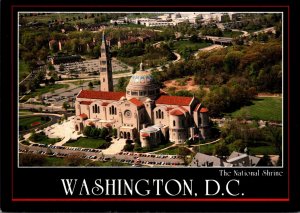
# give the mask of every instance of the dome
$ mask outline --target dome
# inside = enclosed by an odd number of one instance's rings
[[[160,91],[159,87],[155,82],[154,78],[152,76],[150,71],[146,71],[140,70],[135,73],[131,78],[126,88],[126,96],[129,101],[132,98],[137,98],[138,100],[145,101],[148,97],[152,100],[156,98],[159,95]]]
[[[130,83],[132,84],[136,84],[134,85],[138,84],[145,85],[154,83],[154,80],[150,72],[148,71],[137,71],[131,78],[129,82],[130,85]]]
[[[142,133],[152,133],[160,131],[160,129],[154,126],[150,126],[150,127],[145,128],[139,131]]]

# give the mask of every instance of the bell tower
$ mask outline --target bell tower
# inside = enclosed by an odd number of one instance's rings
[[[100,61],[100,90],[103,91],[113,91],[112,69],[111,59],[110,56],[109,47],[107,44],[105,37],[104,31],[103,30],[102,38],[102,42],[100,52],[101,50],[101,55],[99,59]]]

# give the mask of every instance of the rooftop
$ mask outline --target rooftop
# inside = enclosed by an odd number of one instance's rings
[[[185,114],[181,111],[177,109],[173,110],[170,112],[170,115],[178,116],[183,115]]]
[[[131,100],[130,98],[130,102],[131,102],[137,106],[138,107],[144,106],[143,105],[143,103],[137,99],[136,98],[132,98]]]
[[[189,106],[191,102],[193,99],[193,97],[189,97],[175,96],[169,96],[164,95],[160,96],[156,101],[156,104],[161,104],[174,105],[185,106]]]
[[[93,102],[91,101],[80,101],[80,104],[87,105],[89,105]]]
[[[203,113],[208,112],[208,109],[206,108],[201,108],[200,112]]]
[[[77,97],[78,98],[96,99],[109,100],[118,100],[123,96],[125,96],[125,92],[112,92],[100,91],[86,90],[82,90]]]

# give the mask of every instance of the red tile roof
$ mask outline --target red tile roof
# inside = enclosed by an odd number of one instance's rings
[[[169,111],[175,108],[169,107],[168,107],[167,106],[166,111]]]
[[[78,98],[96,99],[109,100],[119,100],[121,97],[126,95],[125,92],[114,92],[100,91],[86,90],[82,90],[77,97]]]
[[[106,106],[110,103],[107,102],[104,102],[100,105],[102,106]]]
[[[96,125],[92,122],[89,122],[90,127],[91,126],[95,126]]]
[[[179,116],[185,114],[183,112],[177,109],[173,110],[170,112],[170,115]]]
[[[184,112],[188,112],[189,111],[185,108],[181,106],[178,107],[184,111]]]
[[[141,136],[144,137],[149,137],[149,134],[147,133],[142,133]]]
[[[131,98],[133,99],[128,100],[134,104],[138,107],[144,106],[143,105],[143,103],[137,99],[135,98]]]
[[[174,96],[169,96],[164,95],[160,96],[156,101],[156,104],[161,104],[174,105],[189,106],[189,105],[191,102],[193,98],[194,97],[190,97]]]
[[[195,108],[194,110],[195,112],[199,110],[200,105],[201,106],[200,102]]]
[[[203,107],[204,108],[201,108],[200,112],[203,113],[208,112],[208,109]]]
[[[89,117],[84,113],[82,114],[79,115],[79,116],[84,119],[87,119]]]
[[[81,101],[80,104],[87,105],[89,105],[93,102],[91,101]]]

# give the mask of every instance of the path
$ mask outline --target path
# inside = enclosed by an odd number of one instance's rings
[[[243,34],[239,36],[242,37],[246,37],[250,35],[249,32],[237,29],[230,29],[233,31],[238,32],[242,32]]]
[[[123,150],[124,147],[126,143],[126,139],[113,139],[112,143],[109,147],[109,148],[101,150],[103,151],[101,152],[105,155],[113,155],[118,153]]]
[[[162,149],[151,152],[148,152],[148,154],[152,154],[162,151],[166,150],[170,148],[178,145],[179,144],[174,144],[176,143],[172,144],[171,146],[166,147]]]
[[[75,130],[75,128],[73,122],[75,116],[71,116],[61,124],[56,123],[56,124],[50,126],[44,129],[45,134],[50,138],[62,138],[62,140],[61,141],[54,144],[54,145],[58,146],[62,146],[65,143],[71,139],[76,139],[79,137],[83,136],[81,133],[79,136]]]
[[[258,93],[257,97],[282,97],[282,94],[278,93],[273,93],[275,94],[271,93]]]
[[[194,147],[199,146],[203,146],[216,143],[221,140],[220,138],[214,141],[202,144],[192,145],[190,145]]]

